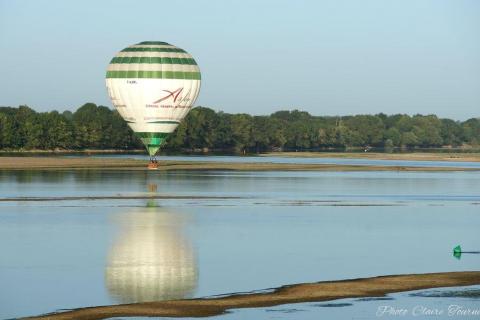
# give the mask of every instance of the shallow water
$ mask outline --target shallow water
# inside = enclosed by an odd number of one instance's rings
[[[165,299],[208,296],[265,289],[288,284],[395,274],[479,270],[480,255],[463,255],[460,260],[452,257],[451,250],[458,243],[466,250],[478,250],[480,246],[480,172],[230,172],[216,171],[174,172],[85,170],[81,171],[0,171],[0,201],[0,216],[0,319],[31,315],[78,307]],[[430,296],[402,293],[389,296],[395,300],[370,300],[346,299],[339,301],[280,306],[260,309],[236,310],[220,317],[235,319],[258,317],[265,318],[303,319],[324,318],[349,319],[353,317],[373,318],[380,303],[409,308],[417,304],[446,307],[452,303],[478,307],[478,298],[451,294]],[[45,197],[44,201],[21,201],[20,197]],[[120,199],[90,199],[103,196],[118,196]],[[73,196],[82,198],[68,200],[48,199]],[[140,196],[144,199],[121,199],[122,196]],[[147,199],[151,195],[167,197],[163,199]],[[181,195],[186,199],[168,198]]]
[[[171,155],[167,156],[158,156],[157,160],[186,161],[217,162],[250,163],[273,163],[296,164],[334,164],[338,165],[387,166],[433,167],[446,167],[469,168],[480,168],[480,162],[454,161],[435,161],[401,160],[364,159],[358,158],[346,158],[324,157],[320,158],[299,156],[295,157],[267,156],[220,156],[190,155],[174,156]],[[99,154],[92,157],[107,158],[126,158],[148,160],[148,156],[140,154]],[[89,155],[81,154],[67,156],[70,157],[84,157]]]
[[[406,319],[477,319],[480,315],[480,295],[465,296],[460,293],[477,291],[480,286],[472,286],[464,288],[426,290],[393,294],[384,297],[355,299],[344,299],[327,302],[292,304],[266,308],[254,309],[237,309],[223,316],[227,320],[245,319],[304,319],[308,320],[325,319],[393,319],[397,318]],[[441,298],[427,295],[441,292]],[[471,314],[467,314],[470,310]]]

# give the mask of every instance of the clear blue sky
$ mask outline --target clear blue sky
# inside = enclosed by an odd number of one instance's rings
[[[0,105],[17,106],[24,103],[38,110],[74,110],[87,101],[110,106],[104,83],[105,70],[110,59],[118,51],[129,45],[146,40],[166,41],[185,49],[195,57],[202,70],[202,89],[197,104],[228,112],[245,112],[255,114],[267,114],[280,109],[302,109],[316,115],[340,115],[366,113],[432,113],[461,120],[480,116],[480,0],[397,0],[267,1],[214,1],[210,0],[156,1],[108,1],[0,0]]]

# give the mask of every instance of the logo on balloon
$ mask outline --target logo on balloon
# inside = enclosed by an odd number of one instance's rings
[[[168,99],[171,98],[173,99],[173,102],[176,102],[180,94],[183,90],[183,88],[179,88],[173,91],[165,90],[162,90],[168,94],[164,97],[158,100],[153,102],[155,104],[159,103]],[[180,100],[182,100],[181,97]]]

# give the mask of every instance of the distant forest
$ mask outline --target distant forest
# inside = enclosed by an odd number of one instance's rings
[[[196,107],[191,111],[183,122],[169,138],[164,148],[168,150],[212,150],[242,152],[259,152],[273,150],[307,150],[365,148],[383,148],[387,151],[397,148],[427,148],[447,146],[480,146],[480,118],[473,118],[463,122],[446,119],[441,119],[434,115],[417,115],[411,116],[403,114],[389,115],[382,114],[329,117],[323,116],[315,116],[303,111],[279,111],[267,116],[254,116],[247,114],[230,114],[203,107]],[[104,106],[87,103],[74,112],[68,111],[61,113],[55,111],[39,113],[24,105],[17,108],[0,107],[0,150],[59,150],[114,149],[123,150],[142,149],[143,145],[116,111]]]

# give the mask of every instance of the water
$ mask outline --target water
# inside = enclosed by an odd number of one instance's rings
[[[265,319],[289,319],[315,320],[320,318],[331,319],[398,319],[477,319],[480,315],[480,285],[463,288],[446,288],[391,294],[385,297],[335,300],[330,302],[324,302],[293,304],[257,309],[237,309],[223,317],[229,320],[258,318]],[[470,310],[472,315],[467,314]]]
[[[349,158],[321,157],[322,158],[308,157],[301,157],[261,156],[208,156],[202,155],[170,156],[158,156],[157,160],[186,161],[217,162],[250,163],[274,163],[297,164],[329,164],[373,166],[371,165],[384,166],[399,166],[422,167],[446,167],[469,168],[480,169],[480,162],[456,161],[435,161],[413,160],[393,160],[371,159]],[[145,160],[149,160],[148,156],[140,154],[99,154],[92,157],[107,158],[127,158]],[[67,157],[85,157],[85,154],[75,154]]]
[[[459,260],[452,257],[451,250],[458,243],[466,250],[479,250],[480,204],[480,172],[235,172],[213,171],[175,172],[102,170],[68,171],[0,171],[0,198],[7,201],[0,201],[0,318],[26,316],[79,307],[164,299],[198,297],[266,289],[288,284],[395,274],[479,270],[480,255],[465,255]],[[453,303],[480,308],[477,295],[446,294],[434,297],[399,293],[388,296],[394,300],[373,300],[345,299],[338,301],[289,305],[266,308],[235,310],[220,317],[227,319],[261,318],[302,319],[334,318],[339,319],[374,318],[379,306],[384,305],[410,309],[417,305],[446,308]],[[92,197],[125,196],[129,199],[92,199]],[[45,201],[25,201],[24,197],[38,197]],[[148,199],[152,195],[162,195],[163,199]],[[61,197],[77,197],[62,202]],[[449,289],[458,292],[466,288]],[[467,290],[479,290],[478,286]]]

